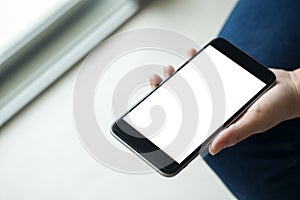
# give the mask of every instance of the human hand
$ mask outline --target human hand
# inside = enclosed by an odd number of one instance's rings
[[[276,76],[276,85],[269,90],[256,101],[247,110],[239,119],[227,128],[222,131],[212,142],[210,145],[209,150],[212,155],[215,155],[223,149],[234,145],[250,136],[267,130],[281,122],[290,119],[300,116],[300,97],[299,82],[300,82],[299,75],[300,71],[296,72],[274,69],[270,69]],[[149,79],[152,87],[156,87],[162,80],[162,78],[156,74],[152,74]],[[164,76],[166,77],[170,76],[174,72],[174,68],[171,66],[164,67]],[[195,49],[188,50],[188,56],[191,57],[197,53]]]

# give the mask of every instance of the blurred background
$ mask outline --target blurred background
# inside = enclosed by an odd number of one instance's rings
[[[75,80],[81,62],[89,51],[106,38],[115,33],[138,28],[153,27],[169,29],[182,33],[195,41],[202,46],[216,36],[238,0],[92,0],[86,1],[74,0],[70,1],[62,0],[29,0],[25,1],[17,0],[0,0],[0,156],[0,199],[135,199],[163,199],[167,198],[182,199],[234,199],[232,195],[203,160],[196,159],[182,172],[174,178],[167,179],[155,173],[140,175],[124,174],[108,168],[94,160],[81,144],[74,125],[72,100]]]

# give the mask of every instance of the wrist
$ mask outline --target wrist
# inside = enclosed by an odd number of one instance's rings
[[[289,73],[294,90],[295,101],[294,106],[294,110],[295,112],[293,117],[300,117],[300,68],[297,69],[293,71],[290,71]]]

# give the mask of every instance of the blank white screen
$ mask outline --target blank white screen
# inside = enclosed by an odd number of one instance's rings
[[[190,63],[185,66],[128,114],[123,119],[142,134],[176,161],[180,163],[198,147],[220,126],[233,115],[266,85],[266,84],[251,74],[213,47],[209,46],[193,59],[198,62],[197,66]],[[182,76],[192,90],[198,105],[194,109],[198,110],[197,122],[197,127],[193,137],[188,145],[184,149],[179,152],[174,150],[166,148],[174,141],[178,134],[187,134],[187,131],[181,132],[180,131],[184,106],[180,103],[183,98],[188,98],[184,102],[189,99],[189,94],[178,98],[176,90],[183,80],[178,78]],[[199,69],[201,67],[208,67],[203,56],[208,56],[212,62],[213,66],[219,74],[223,86],[225,97],[219,101],[224,101],[225,111],[223,114],[224,120],[211,130],[211,122],[213,115],[221,113],[213,112],[212,96],[204,76]],[[151,126],[152,122],[158,119],[152,119],[150,113],[151,109],[155,106],[160,106],[165,112],[165,122],[156,134],[150,132],[146,132],[146,127]],[[173,90],[170,89],[172,85]]]

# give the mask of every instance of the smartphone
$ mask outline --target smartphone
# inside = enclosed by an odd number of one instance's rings
[[[113,123],[111,130],[112,134],[122,143],[138,155],[151,166],[161,174],[168,177],[176,175],[201,152],[205,151],[211,142],[222,130],[226,128],[241,116],[247,109],[252,104],[264,93],[276,83],[276,77],[272,72],[249,56],[221,37],[211,41],[180,67],[169,77],[160,84]]]

